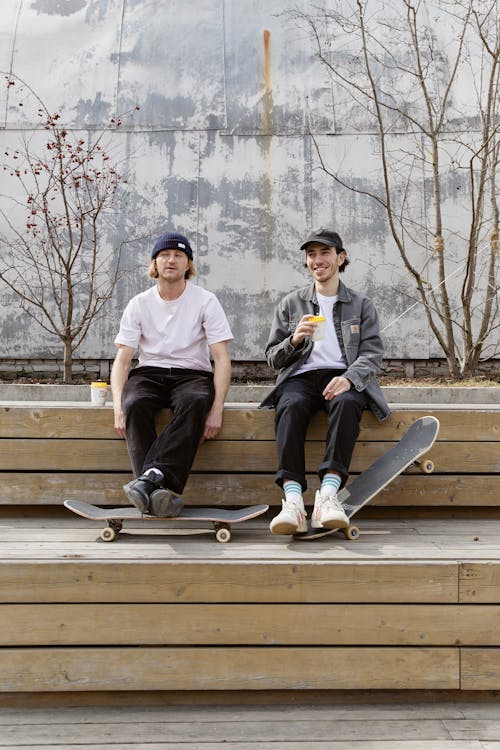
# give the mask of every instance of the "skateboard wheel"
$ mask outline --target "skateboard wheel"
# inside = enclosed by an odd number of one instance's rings
[[[347,540],[355,540],[359,539],[360,533],[359,528],[353,525],[351,525],[344,529],[343,530],[344,535]]]
[[[102,530],[102,531],[100,535],[101,539],[106,542],[111,542],[115,540],[117,534],[116,533],[115,529],[111,527],[107,527]]]
[[[223,527],[216,529],[216,535],[215,533],[216,538],[219,543],[226,543],[230,541],[231,537],[231,533],[229,529],[224,527]]]
[[[429,474],[433,472],[435,467],[434,462],[431,460],[426,460],[421,463],[420,467],[422,472],[426,474]]]

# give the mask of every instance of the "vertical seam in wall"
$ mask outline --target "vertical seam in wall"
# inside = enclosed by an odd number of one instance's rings
[[[223,96],[224,118],[224,130],[227,131],[228,125],[227,98],[226,75],[226,58],[225,37],[226,39],[225,30],[225,0],[221,0],[221,18],[222,22],[221,27],[221,33],[222,69]]]
[[[313,150],[311,145],[312,137],[310,133],[306,133],[305,137],[306,139],[305,147],[307,150],[307,173],[306,215],[306,221],[307,231],[312,228],[313,220],[312,211],[313,211],[312,188],[312,171],[313,167],[312,156]]]
[[[118,56],[117,77],[116,81],[115,92],[114,112],[116,116],[117,115],[119,92],[120,86],[121,64],[122,42],[123,36],[124,20],[126,0],[122,0],[122,6],[119,35]]]
[[[306,187],[305,205],[306,211],[306,224],[307,232],[312,226],[312,149],[311,145],[312,137],[311,115],[309,105],[309,89],[305,95],[305,122],[304,145],[304,154],[307,165],[307,177],[305,181]],[[304,14],[306,10],[304,6]]]
[[[17,15],[15,23],[12,45],[9,64],[9,76],[13,76],[13,69],[14,53],[16,45],[17,36],[19,23],[22,7],[23,0],[19,0]],[[5,101],[4,122],[4,127],[8,126],[7,125],[8,111],[8,106],[10,95],[10,86],[7,86],[7,89]]]
[[[199,254],[199,232],[200,202],[199,198],[200,192],[201,159],[201,131],[197,131],[197,141],[198,161],[197,165],[196,188],[196,255],[198,260]]]
[[[427,197],[425,160],[422,160],[421,166],[422,182],[422,194],[423,198],[422,205],[422,223],[424,227],[429,225],[427,217],[428,216],[427,203]],[[426,337],[426,344],[427,348],[426,355],[427,360],[431,358],[431,347],[434,344],[432,332],[430,326],[427,326]],[[430,251],[428,243],[426,242],[424,247],[425,259],[425,264],[424,268],[428,268],[432,258],[433,252]],[[422,141],[424,135],[421,135],[422,148],[424,151],[425,145]]]

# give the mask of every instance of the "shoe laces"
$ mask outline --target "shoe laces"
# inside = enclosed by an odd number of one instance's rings
[[[321,508],[327,508],[344,511],[343,510],[342,506],[338,500],[336,495],[329,494],[324,497],[321,497]]]
[[[152,489],[157,488],[161,488],[163,485],[164,476],[161,473],[157,473],[150,469],[137,478],[139,480],[148,483]]]
[[[293,511],[301,515],[301,517],[305,515],[305,509],[303,505],[299,500],[295,498],[287,499],[286,498],[282,500],[282,510]]]

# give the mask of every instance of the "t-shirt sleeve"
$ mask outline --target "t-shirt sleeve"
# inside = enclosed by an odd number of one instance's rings
[[[211,295],[206,305],[203,323],[208,344],[210,345],[224,341],[233,340],[233,335],[228,321],[222,306],[215,295]]]
[[[126,307],[122,315],[119,331],[114,342],[115,346],[122,345],[137,349],[141,338],[142,332],[141,326],[135,301],[131,300]]]

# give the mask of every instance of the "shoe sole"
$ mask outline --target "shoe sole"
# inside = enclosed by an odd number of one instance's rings
[[[307,523],[299,524],[299,525],[288,522],[277,522],[274,526],[270,526],[270,530],[272,534],[279,535],[293,535],[307,532]]]
[[[150,501],[149,514],[159,517],[173,518],[179,515],[183,507],[183,501],[169,490],[165,489],[157,489],[152,492],[150,496]]]
[[[311,523],[312,528],[336,529],[340,529],[347,528],[350,524],[350,519],[340,518],[338,519],[330,519],[322,523],[318,522]]]
[[[131,486],[135,480],[123,486],[123,489],[128,500],[143,514],[148,513],[148,505],[144,499],[144,497]]]

